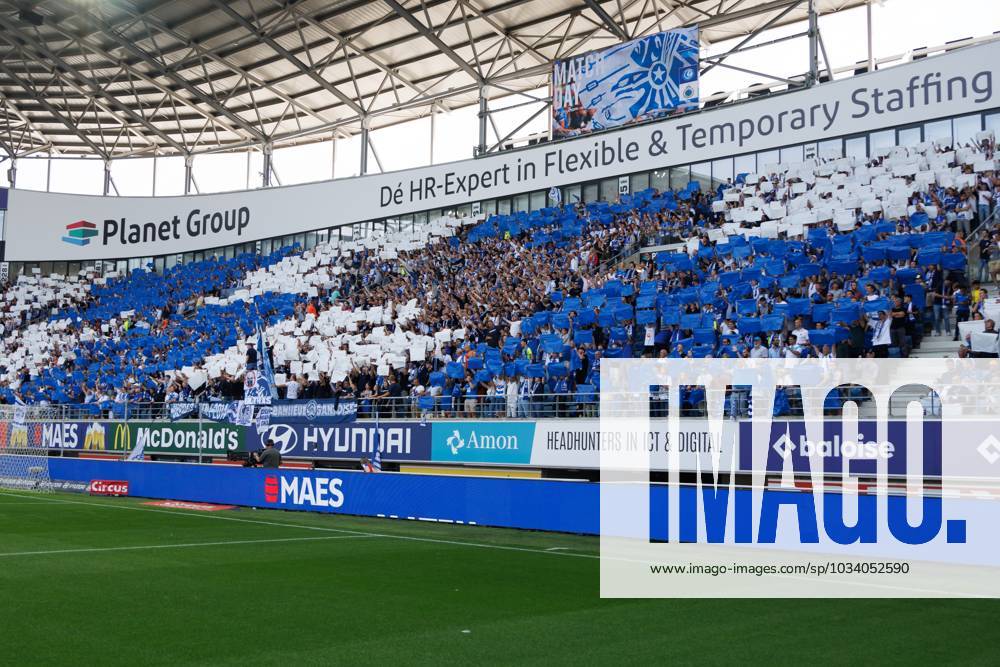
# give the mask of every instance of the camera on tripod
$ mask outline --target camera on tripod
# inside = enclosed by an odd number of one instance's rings
[[[237,461],[242,462],[242,467],[247,468],[257,467],[259,464],[256,456],[250,452],[227,452],[227,460],[236,462]]]

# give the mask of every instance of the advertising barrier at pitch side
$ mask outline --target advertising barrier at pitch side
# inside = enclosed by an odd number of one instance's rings
[[[87,422],[83,421],[29,422],[26,429],[15,435],[11,423],[3,421],[0,425],[0,449],[8,447],[29,447],[59,450],[127,453],[137,450],[149,454],[185,454],[224,455],[231,452],[246,451],[246,427],[215,423],[124,421]]]

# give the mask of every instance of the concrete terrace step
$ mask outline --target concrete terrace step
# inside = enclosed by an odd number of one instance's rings
[[[941,336],[925,336],[922,341],[919,349],[911,351],[911,357],[920,358],[929,358],[952,357],[957,356],[958,352],[959,343],[952,340],[952,334]]]

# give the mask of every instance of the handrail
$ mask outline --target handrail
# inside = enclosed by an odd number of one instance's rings
[[[416,396],[358,399],[358,418],[364,420],[381,419],[396,420],[419,419],[567,419],[600,417],[602,404],[616,416],[640,417],[648,410],[650,417],[667,417],[668,409],[665,397],[647,393],[648,408],[642,400],[644,394],[629,392],[603,397],[598,390],[587,385],[587,389],[565,394],[535,394],[529,397],[508,400],[507,396],[464,396],[456,401],[449,395],[425,397],[424,403]],[[26,423],[76,421],[82,422],[103,421],[170,421],[169,403],[149,402],[145,403],[120,403],[103,409],[94,404],[59,404],[44,406],[27,406]],[[962,403],[966,414],[1000,415],[1000,384],[978,384],[974,395],[957,394],[952,400]],[[725,416],[732,418],[750,417],[752,404],[748,390],[736,389],[725,394]],[[922,398],[908,395],[898,399],[890,408],[890,417],[905,418],[908,402]],[[704,417],[706,404],[703,398],[695,405],[682,406],[681,417]],[[802,415],[802,400],[800,394],[789,392],[789,416]],[[0,421],[13,422],[16,406],[0,404]],[[178,421],[198,421],[199,409],[194,409]],[[427,398],[433,398],[433,404],[427,405]],[[311,399],[298,399],[305,404]],[[709,395],[719,390],[709,389]]]
[[[998,214],[1000,214],[1000,205],[994,207],[993,211],[971,232],[966,240],[967,254],[968,260],[966,269],[968,279],[971,281],[979,279],[980,263],[979,240],[988,233],[991,233],[998,223]]]

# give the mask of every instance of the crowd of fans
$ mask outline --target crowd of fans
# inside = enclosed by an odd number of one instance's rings
[[[243,355],[258,326],[272,345],[280,331],[297,331],[295,355],[266,348],[284,399],[357,397],[363,415],[384,411],[393,416],[438,412],[451,415],[568,416],[595,403],[603,358],[626,357],[834,358],[906,356],[928,336],[959,337],[958,322],[985,317],[990,290],[982,285],[1000,275],[1000,232],[982,234],[974,282],[967,280],[967,236],[988,218],[1000,199],[1000,180],[993,168],[993,140],[966,148],[992,167],[978,171],[956,151],[931,145],[887,154],[857,166],[844,159],[768,170],[703,193],[695,182],[678,192],[650,190],[623,196],[620,202],[575,203],[490,219],[396,252],[391,234],[372,246],[283,251],[176,266],[162,275],[140,270],[93,287],[38,324],[3,320],[19,334],[5,336],[0,348],[0,400],[10,403],[79,403],[107,407],[127,402],[240,399],[244,366],[231,364],[195,383],[208,358],[235,351]],[[355,353],[357,344],[384,341],[405,331],[411,342],[431,339],[426,356],[402,358],[390,365]],[[268,291],[232,301],[220,297],[251,284],[249,276],[288,271],[311,290]],[[828,217],[844,184],[879,180],[887,184],[873,207],[867,201]],[[742,213],[776,207],[813,216],[804,226],[762,232],[768,221]],[[346,368],[317,364],[304,371],[294,359],[308,359],[320,344],[352,360]],[[347,321],[341,315],[416,303],[415,316]],[[927,170],[928,160],[960,178],[893,173],[905,159]],[[634,250],[652,244],[681,246],[643,255]],[[311,257],[306,271],[282,259]],[[314,322],[335,322],[340,324],[309,333]]]

